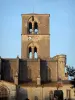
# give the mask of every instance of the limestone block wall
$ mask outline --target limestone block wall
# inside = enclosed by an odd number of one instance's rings
[[[45,60],[40,60],[40,70],[41,80],[42,84],[44,82],[48,82],[48,70],[47,61]]]
[[[19,64],[18,66],[19,62],[19,60],[17,63],[17,59],[9,59],[10,67],[10,75],[13,82],[15,77],[15,76],[18,70]]]
[[[39,45],[39,57],[42,59],[51,57],[50,56],[50,36],[48,35],[42,35],[40,36]]]
[[[24,82],[28,80],[28,74],[27,61],[24,59],[20,59],[19,66],[19,82]]]
[[[1,79],[3,80],[14,81],[14,76],[16,72],[17,66],[17,59],[8,59],[10,58],[4,59],[2,57],[1,64],[1,75],[2,73],[1,77],[2,75]]]
[[[37,48],[38,56],[39,54],[39,37],[41,36],[37,35],[22,35],[21,39],[22,37],[21,48],[21,58],[30,58],[28,57],[29,51],[29,47],[32,47],[30,48],[34,49],[35,46]],[[29,40],[29,37],[31,37],[31,40]],[[35,50],[33,50],[33,51],[34,51]]]
[[[40,75],[40,59],[25,59],[27,60],[23,59],[20,59],[19,66],[19,82],[23,82],[32,81],[36,81],[38,76]]]
[[[7,87],[9,91],[8,100],[16,100],[16,85],[8,82],[2,81],[0,81],[0,87],[3,86]]]
[[[42,100],[49,100],[50,98],[50,93],[52,90],[54,94],[54,90],[58,89],[56,87],[56,85],[54,86],[31,86],[33,87],[29,86],[21,86],[18,88],[17,95],[17,100],[26,100],[24,99],[29,98],[31,100],[37,100],[35,99]],[[9,92],[9,98],[8,96],[9,100],[16,100],[16,86],[13,84],[8,82],[0,81],[0,86],[6,86],[8,88]],[[67,100],[67,90],[70,90],[70,96],[72,100],[74,100],[75,98],[74,93],[74,89],[69,88],[72,86],[69,84],[64,84],[63,87],[60,87],[59,90],[63,90],[64,95],[63,95],[65,100],[66,98]]]
[[[50,69],[51,81],[57,81],[57,73],[58,75],[57,70],[57,61],[48,61],[48,66],[49,70],[48,68],[49,71]]]
[[[65,72],[66,60],[66,55],[57,55],[58,63],[58,77],[59,77],[63,80],[65,80]]]
[[[50,39],[49,35],[50,37],[49,32],[49,19],[50,15],[48,14],[22,14],[22,30],[21,43],[21,47],[22,45],[21,50],[21,57],[24,58],[28,58],[28,45],[33,42],[34,44],[36,41],[36,45],[37,43],[36,48],[37,46],[38,45],[39,46],[38,51],[40,52],[38,54],[40,58],[44,58],[45,57],[46,58],[50,56],[50,47],[49,49],[50,45]],[[36,35],[33,30],[33,33],[29,34],[28,31],[28,26],[29,28],[28,24],[29,22],[33,23],[32,28],[34,26],[34,22],[37,22],[38,26],[38,34]],[[34,21],[32,21],[32,15],[34,17]],[[32,37],[31,38],[29,41],[28,37]]]
[[[31,59],[27,60],[27,65],[31,72],[30,71],[32,81],[37,81],[37,78],[40,74],[40,59],[30,60]]]
[[[13,58],[15,59],[11,58],[12,59],[8,58],[5,58],[7,59],[2,58],[1,61],[0,66],[1,64],[0,68],[1,67],[0,69],[1,73],[1,80],[6,80],[7,81],[14,82],[15,76],[17,72],[18,74],[19,68],[19,58]],[[18,77],[18,76],[17,75],[17,77]]]
[[[70,88],[73,87],[69,84],[67,84],[62,87],[60,87],[61,91],[62,89],[64,93],[64,98],[68,97],[67,96],[67,90],[70,90],[70,97],[74,100],[75,98],[74,93],[74,89]]]
[[[49,58],[50,54],[50,35],[38,35],[40,34],[36,35],[32,34],[33,35],[23,35],[21,36],[22,40],[21,45],[22,43],[21,47],[22,45],[21,50],[21,57],[24,58],[28,58],[28,54],[29,50],[28,48],[29,46],[34,48],[35,46],[37,49],[38,57],[43,58],[41,59],[45,58]],[[29,38],[29,37],[31,37],[30,41]]]
[[[35,14],[22,14],[22,34],[27,34],[27,30],[28,26],[26,25],[28,25],[28,21],[32,22],[31,21],[33,20],[31,20],[32,18],[30,17],[34,16],[34,22],[35,20],[38,24],[39,30],[39,34],[49,34],[49,19],[50,15],[48,14],[37,14],[33,13]]]
[[[31,100],[50,100],[50,92],[53,91],[53,93],[55,89],[56,91],[56,86],[52,87],[54,86],[50,87],[52,86],[48,86],[42,87],[43,86],[35,87],[23,87],[23,86],[19,89],[24,89],[22,90],[27,92],[22,92],[25,93],[26,97],[23,97],[23,99],[28,98]],[[71,94],[71,98],[74,100],[75,96],[74,95],[74,90],[73,90],[69,87],[72,85],[66,84],[68,85],[64,85],[64,86],[59,88],[59,90],[63,90],[64,96],[63,94],[64,100],[66,98],[67,100],[67,89],[69,89]],[[21,94],[20,94],[19,100],[20,100]],[[21,92],[20,91],[20,93],[21,93]],[[25,94],[22,94],[23,95]],[[22,100],[22,99],[21,98],[21,100]]]

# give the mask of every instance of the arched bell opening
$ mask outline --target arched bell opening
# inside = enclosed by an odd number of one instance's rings
[[[38,34],[38,23],[36,22],[34,22],[34,33],[37,34]]]
[[[32,48],[30,46],[29,49],[28,56],[30,60],[32,57]]]
[[[35,59],[38,58],[37,48],[35,46],[34,48],[34,57]]]
[[[28,33],[31,34],[32,32],[32,23],[30,21],[28,24]]]

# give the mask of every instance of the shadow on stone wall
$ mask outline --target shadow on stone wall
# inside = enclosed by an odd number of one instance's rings
[[[16,96],[16,100],[27,100],[28,96],[27,90],[17,86],[17,91]]]
[[[48,82],[48,70],[47,61],[45,60],[41,60],[40,63],[40,72],[41,78],[41,82],[44,83]]]
[[[28,79],[28,72],[27,61],[25,60],[20,59],[19,68],[19,83],[23,83],[31,81]]]
[[[3,58],[1,65],[2,66],[1,69],[1,80],[9,81],[14,82],[13,75],[10,64],[10,61],[8,60],[4,60]]]
[[[54,97],[55,97],[59,100],[63,100],[63,91],[61,90],[55,90],[54,93]]]
[[[35,95],[34,100],[39,100],[37,96],[36,97]]]
[[[49,97],[46,96],[44,99],[45,100],[49,100]]]

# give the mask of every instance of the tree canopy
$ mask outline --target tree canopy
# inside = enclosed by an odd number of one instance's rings
[[[74,78],[71,80],[72,87],[75,88],[75,68],[73,67],[67,67],[67,71],[69,76],[70,76]]]
[[[75,77],[75,68],[73,67],[67,67],[67,71],[69,76]]]

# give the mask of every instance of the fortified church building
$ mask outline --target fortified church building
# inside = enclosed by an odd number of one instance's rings
[[[70,84],[65,82],[68,81],[68,76],[66,72],[65,74],[66,60],[66,55],[57,55],[52,58],[50,56],[50,25],[49,21],[50,15],[48,14],[38,14],[33,13],[29,14],[22,14],[22,25],[21,44],[21,57],[20,59],[17,55],[17,58],[2,58],[0,57],[0,94],[0,98],[3,100],[16,100],[17,97],[17,100],[24,100],[27,98],[29,98],[31,100],[35,100],[35,97],[39,99],[36,100],[49,100],[50,96],[50,91],[52,91],[56,90],[56,84],[59,78],[61,79],[63,83],[63,87],[61,87],[61,91],[62,89],[64,93],[64,98],[71,98],[72,94],[70,95],[71,92],[73,92],[70,88]],[[48,97],[47,98],[47,99],[44,98]],[[18,98],[17,96],[18,94]]]

